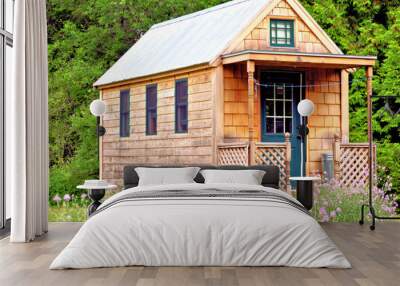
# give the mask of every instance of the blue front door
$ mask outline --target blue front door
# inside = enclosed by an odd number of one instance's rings
[[[266,71],[261,73],[260,79],[261,87],[261,119],[262,127],[261,129],[263,142],[284,142],[284,133],[291,133],[291,147],[292,145],[290,172],[292,176],[301,176],[301,168],[304,168],[305,156],[305,146],[303,146],[303,155],[301,152],[301,141],[298,137],[298,127],[300,124],[300,116],[297,110],[297,106],[304,93],[302,89],[303,74],[299,72]]]

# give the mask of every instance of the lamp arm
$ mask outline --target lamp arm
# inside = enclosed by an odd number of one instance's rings
[[[98,137],[104,136],[106,132],[106,129],[102,126],[100,124],[100,118],[98,115],[96,118],[97,121],[96,126],[96,133]]]

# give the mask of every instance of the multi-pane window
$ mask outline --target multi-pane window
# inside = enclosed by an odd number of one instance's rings
[[[273,134],[285,133],[287,132],[292,133],[292,127],[293,109],[292,111],[293,95],[294,89],[293,85],[278,84],[274,84],[267,88],[267,95],[265,101],[265,122],[266,126],[265,127],[266,133]]]
[[[5,140],[7,139],[5,135],[5,118],[9,116],[9,111],[6,107],[12,99],[12,77],[14,65],[14,61],[12,56],[13,44],[13,36],[14,4],[14,0],[0,0],[0,167],[5,165],[4,155],[8,153],[5,149]],[[11,218],[11,197],[10,188],[5,188],[4,172],[6,168],[0,168],[0,229],[9,228],[9,223],[5,223]]]
[[[153,135],[157,134],[157,84],[153,84],[151,85],[146,86],[146,134],[149,135]]]
[[[188,130],[188,83],[187,79],[180,79],[175,82],[175,132],[178,133],[186,133]]]
[[[123,90],[121,91],[120,92],[120,136],[123,137],[129,137],[130,133],[130,90]]]
[[[270,22],[270,40],[271,46],[284,47],[294,47],[294,21],[292,20],[285,20],[271,19]]]

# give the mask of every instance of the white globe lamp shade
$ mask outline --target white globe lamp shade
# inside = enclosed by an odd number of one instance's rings
[[[300,101],[297,107],[297,109],[300,115],[306,117],[311,115],[314,111],[314,105],[312,101],[308,99],[303,99],[305,100]]]
[[[104,114],[106,110],[106,106],[104,102],[102,100],[96,99],[97,100],[93,100],[90,105],[90,111],[93,115],[97,117],[102,115]]]

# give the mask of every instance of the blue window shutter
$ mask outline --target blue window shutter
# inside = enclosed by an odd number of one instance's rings
[[[120,92],[120,136],[123,137],[129,137],[130,135],[130,90],[123,90],[121,91]]]
[[[151,85],[147,85],[146,88],[146,135],[156,135],[157,133],[157,84],[153,84]]]
[[[175,82],[175,133],[187,133],[188,131],[188,79],[180,79]]]

